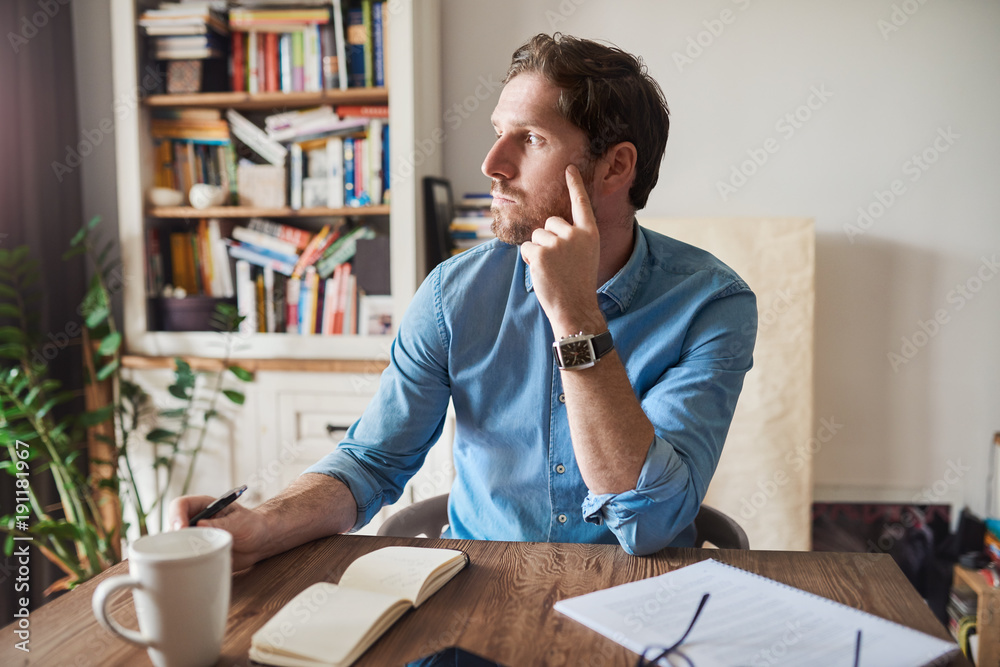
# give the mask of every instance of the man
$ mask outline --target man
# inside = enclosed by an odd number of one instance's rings
[[[402,321],[376,396],[336,450],[308,470],[278,496],[253,511],[234,505],[220,519],[201,521],[233,532],[236,569],[310,540],[362,527],[385,505],[395,501],[440,434],[450,397],[458,417],[454,449],[456,478],[450,494],[448,537],[528,541],[619,543],[630,553],[648,554],[668,545],[692,545],[694,519],[719,457],[745,373],[750,369],[756,328],[756,299],[743,281],[710,254],[639,227],[634,217],[656,182],[668,132],[668,111],[660,90],[636,58],[618,49],[571,37],[538,35],[516,51],[492,120],[497,139],[481,167],[492,183],[495,240],[438,265],[419,289]],[[171,519],[179,526],[212,499],[190,496],[172,504]]]

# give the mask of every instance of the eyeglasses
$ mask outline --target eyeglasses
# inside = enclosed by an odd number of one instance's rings
[[[646,647],[640,655],[635,667],[655,667],[663,659],[675,653],[684,660],[688,667],[695,667],[693,662],[682,652],[678,650],[690,633],[703,610],[710,596],[709,592],[705,593],[702,598],[688,627],[681,637],[671,647],[653,646]],[[862,632],[859,628],[856,634],[853,667],[860,667],[860,659],[862,636]]]
[[[702,597],[695,613],[688,627],[679,640],[669,647],[651,646],[644,649],[637,662],[635,667],[652,667],[658,664],[664,658],[675,652],[683,643],[691,632],[710,596],[710,593],[705,593]],[[678,652],[678,655],[685,660],[689,667],[695,667],[690,659],[682,653]],[[653,656],[648,658],[649,654]]]

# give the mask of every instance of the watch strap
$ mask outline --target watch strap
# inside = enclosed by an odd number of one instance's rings
[[[614,349],[614,342],[610,330],[594,336],[591,341],[594,351],[595,361],[603,357]]]

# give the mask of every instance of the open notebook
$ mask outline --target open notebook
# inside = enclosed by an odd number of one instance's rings
[[[959,649],[956,645],[856,609],[711,559],[658,576],[557,602],[554,609],[640,654],[648,646],[667,647],[678,641],[688,627],[705,592],[711,594],[703,610],[679,651],[698,667],[717,667],[737,665],[767,665],[771,667],[810,665],[853,665],[858,630],[862,634],[859,665],[875,667],[914,667],[944,662]],[[674,664],[689,664],[676,656]]]
[[[311,585],[281,608],[252,638],[250,658],[257,662],[284,667],[337,667],[350,665],[408,609],[419,606],[468,564],[468,555],[458,550],[398,546],[379,549],[358,558],[345,570],[338,584],[322,582]]]

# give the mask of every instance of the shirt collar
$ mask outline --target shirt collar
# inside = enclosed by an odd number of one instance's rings
[[[645,237],[635,219],[633,219],[633,234],[634,242],[632,252],[627,262],[616,274],[597,290],[598,295],[603,295],[615,303],[622,312],[626,311],[638,287],[643,272],[646,268],[648,255],[648,245]],[[524,284],[527,292],[533,291],[533,284],[530,270],[518,251],[518,263],[524,274]]]

